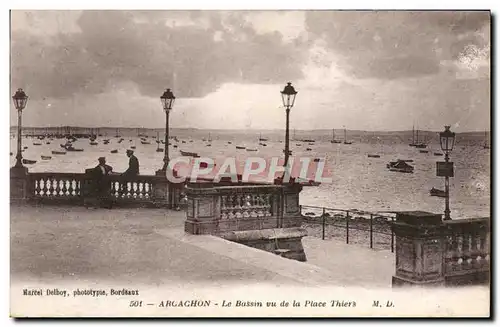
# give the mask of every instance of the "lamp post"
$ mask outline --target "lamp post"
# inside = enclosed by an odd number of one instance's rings
[[[175,97],[170,88],[167,88],[163,94],[160,98],[162,105],[166,115],[165,136],[165,144],[164,157],[163,162],[164,160],[163,168],[159,171],[166,172],[169,161],[169,156],[168,152],[169,146],[169,114],[172,109],[173,105],[175,101]]]
[[[24,91],[20,87],[12,97],[14,104],[18,112],[18,123],[17,138],[18,136],[17,143],[17,149],[16,162],[14,166],[16,168],[24,168],[22,161],[22,154],[21,149],[22,141],[21,137],[22,123],[22,111],[25,107],[28,101],[28,97]]]
[[[438,176],[445,176],[445,212],[444,220],[451,220],[450,214],[449,201],[449,177],[453,177],[454,174],[453,169],[453,162],[449,162],[449,153],[453,150],[455,139],[455,133],[450,131],[450,126],[445,126],[445,131],[440,133],[440,143],[442,151],[445,153],[445,162],[438,163]]]
[[[296,94],[298,93],[291,84],[289,81],[281,92],[283,104],[286,109],[286,120],[285,143],[285,157],[284,166],[286,167],[288,163],[290,150],[289,149],[289,116],[290,110],[293,106],[295,101]]]

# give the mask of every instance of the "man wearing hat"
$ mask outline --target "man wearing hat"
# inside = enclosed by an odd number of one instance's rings
[[[97,201],[101,207],[111,207],[110,198],[110,182],[108,176],[112,171],[112,167],[106,164],[106,160],[105,157],[99,157],[98,160],[99,164],[93,169],[93,171],[95,186]]]
[[[131,177],[139,175],[139,162],[137,158],[134,154],[134,151],[130,149],[126,150],[126,154],[129,158],[129,166],[127,170],[121,175],[124,177]]]

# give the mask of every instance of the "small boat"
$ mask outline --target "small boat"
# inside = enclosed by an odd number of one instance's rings
[[[188,141],[191,143],[194,141],[192,140]]]
[[[308,145],[314,145],[314,143],[308,143]]]
[[[312,151],[312,149],[310,148],[306,148],[306,151]]]
[[[178,145],[173,145],[173,148],[178,148]]]
[[[232,142],[230,141],[228,141],[227,144],[232,144]]]
[[[80,148],[75,148],[71,146],[72,147],[68,147],[65,149],[69,152],[82,152],[85,150]]]
[[[22,159],[22,163],[25,164],[35,164],[37,161],[36,160]]]
[[[439,152],[434,152],[434,156],[442,156],[443,154]]]
[[[210,144],[206,144],[207,147],[213,146]]]
[[[414,169],[414,167],[406,163],[405,161],[401,160],[396,160],[398,161],[388,163],[387,166],[387,168],[391,171],[405,173],[413,173]]]
[[[182,156],[194,157],[196,158],[200,156],[197,153],[185,151],[180,150],[180,152]]]
[[[335,137],[335,131],[336,130],[332,129],[332,140],[330,141],[332,144],[336,144],[343,143],[339,140],[336,140]]]
[[[250,152],[254,152],[259,150],[257,149],[255,149],[247,148],[246,151]]]
[[[145,141],[141,141],[141,144],[150,144],[150,142]]]
[[[420,153],[427,153],[430,151],[426,150],[419,150]]]
[[[160,140],[156,140],[156,143],[159,144],[162,142]]]
[[[28,146],[24,146],[23,149],[28,149]]]
[[[182,140],[181,143],[186,143],[186,141]]]
[[[236,149],[246,149],[246,147],[242,146],[236,146]]]
[[[136,149],[136,146],[131,146],[131,149]]]
[[[305,139],[303,140],[302,141],[302,142],[307,143],[313,143],[316,141],[312,139]]]
[[[296,146],[301,146],[301,144],[300,143],[296,143]]]
[[[38,146],[42,145],[43,144],[34,142],[33,145]]]
[[[98,145],[98,143],[96,142],[90,142],[90,145]]]
[[[156,150],[156,152],[164,152],[163,148],[159,148],[159,146]]]
[[[119,152],[118,151],[116,148],[115,150],[112,150],[109,152],[114,154]]]
[[[268,141],[268,138],[262,138],[261,133],[259,136],[259,141],[264,141],[262,142]]]
[[[374,154],[368,154],[368,157],[371,158],[380,158],[380,155]]]
[[[41,159],[44,160],[49,160],[53,157],[50,156],[47,156],[41,155]]]
[[[259,143],[259,145],[263,146],[267,146],[267,144],[263,143]]]
[[[438,189],[437,189],[433,187],[430,191],[430,195],[433,196],[442,197],[446,197],[446,192],[442,190]]]
[[[47,141],[46,144],[51,144],[51,142]]]
[[[52,151],[52,154],[60,155],[64,155],[67,153],[64,151]]]

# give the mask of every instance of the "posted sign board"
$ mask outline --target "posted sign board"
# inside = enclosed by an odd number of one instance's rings
[[[437,176],[440,177],[454,177],[454,171],[453,162],[437,162]]]

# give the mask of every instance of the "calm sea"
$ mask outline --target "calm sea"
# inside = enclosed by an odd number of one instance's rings
[[[444,189],[444,179],[436,176],[436,161],[444,161],[444,156],[435,156],[433,152],[441,152],[436,132],[423,135],[428,143],[428,153],[420,153],[418,149],[408,146],[408,134],[403,136],[392,133],[371,134],[367,132],[346,135],[353,144],[331,144],[331,131],[318,134],[298,135],[291,134],[290,146],[294,156],[324,157],[333,174],[333,183],[312,187],[306,187],[301,194],[301,204],[344,209],[354,209],[372,211],[420,210],[442,213],[444,209],[444,199],[430,196],[429,191],[432,187]],[[163,153],[155,151],[157,147],[154,136],[165,137],[153,130],[148,131],[150,144],[142,144],[135,130],[120,133],[124,140],[120,145],[114,131],[108,131],[96,140],[98,145],[90,145],[88,139],[81,139],[73,143],[76,148],[83,148],[85,152],[69,152],[65,155],[52,155],[51,150],[61,150],[60,145],[65,139],[39,140],[23,136],[23,146],[29,146],[23,153],[24,158],[38,161],[29,167],[30,172],[81,172],[96,165],[98,157],[105,156],[115,172],[125,171],[129,163],[124,151],[133,145],[141,166],[141,174],[152,174],[162,166]],[[483,149],[483,136],[477,133],[472,138],[457,137],[457,144],[450,157],[455,165],[455,177],[450,179],[450,204],[452,218],[484,217],[490,215],[490,149]],[[174,133],[180,141],[171,141],[170,158],[180,156],[179,150],[195,152],[202,156],[221,158],[235,156],[240,159],[250,156],[272,157],[281,154],[284,146],[282,133],[275,132],[263,133],[248,132],[232,133],[225,131],[184,130]],[[414,174],[391,172],[386,167],[387,162],[398,159],[413,159]],[[16,138],[11,138],[11,166],[15,161]],[[259,150],[254,153],[236,149],[237,145]],[[259,144],[259,137],[268,138],[264,146]],[[315,140],[314,144],[298,141],[305,138]],[[336,139],[344,139],[344,132],[337,132]],[[51,160],[41,160],[41,155],[53,156]],[[378,154],[381,158],[368,158],[367,154]],[[111,139],[108,145],[103,144],[102,139]],[[212,141],[210,147],[206,147],[209,137]],[[111,155],[110,151],[117,149],[119,153]],[[34,142],[43,143],[35,147]]]

